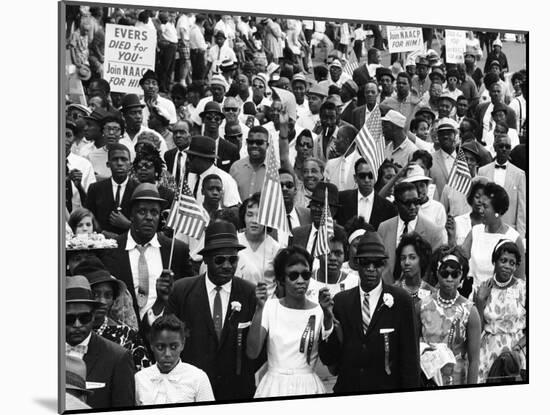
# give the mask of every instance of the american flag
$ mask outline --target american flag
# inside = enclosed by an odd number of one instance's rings
[[[184,181],[181,188],[181,193],[178,198],[175,198],[170,211],[166,226],[174,229],[174,234],[178,233],[182,233],[196,239],[200,238],[207,224],[207,220],[202,210],[194,198],[190,189],[186,181]]]
[[[449,186],[464,194],[468,194],[472,184],[472,180],[467,162],[462,148],[459,148],[457,152],[457,157],[454,163],[450,173],[448,182]]]
[[[274,151],[274,147],[271,142],[267,149],[266,160],[266,172],[261,193],[259,210],[258,217],[259,215],[258,223],[262,225],[277,229],[282,232],[290,233],[282,192],[278,170],[278,166]]]
[[[313,253],[314,257],[317,257],[331,253],[328,241],[334,234],[334,225],[329,208],[328,201],[328,188],[325,188],[325,201],[317,235],[316,243],[314,249]]]
[[[385,157],[385,143],[382,136],[381,119],[381,113],[378,105],[376,105],[363,126],[355,138],[356,143],[361,155],[373,169],[374,176],[374,180],[377,181],[377,173],[379,168],[383,162]]]
[[[359,63],[356,56],[354,51],[351,51],[349,58],[345,64],[342,71],[350,76],[353,76],[353,71],[359,67]]]

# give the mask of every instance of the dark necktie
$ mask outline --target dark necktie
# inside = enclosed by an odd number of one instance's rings
[[[405,225],[403,230],[402,237],[408,233],[409,232],[408,225],[409,222],[405,222]]]
[[[289,231],[292,231],[292,227],[291,214],[287,214],[287,218],[289,229]]]
[[[66,206],[70,214],[72,211],[72,196],[73,198],[72,182],[69,177],[69,173],[68,160],[66,160]]]
[[[495,163],[495,169],[506,169],[506,165],[504,164],[505,165],[500,165]]]
[[[121,184],[117,185],[117,188],[115,200],[115,208],[119,208],[120,206],[120,202]]]
[[[199,186],[200,179],[200,175],[198,173],[197,175],[196,182],[194,186],[193,195],[196,200],[197,198],[197,194]]]
[[[181,171],[181,164],[182,152],[180,151],[178,151],[176,167],[176,174],[175,178],[178,188],[180,187]]]
[[[367,330],[371,320],[370,310],[369,297],[369,293],[365,293],[364,296],[362,308],[363,330],[365,334]]]
[[[214,300],[213,313],[213,317],[214,327],[218,340],[220,339],[223,325],[222,316],[222,305],[221,300],[220,291],[223,287],[217,286],[215,288],[216,292]]]

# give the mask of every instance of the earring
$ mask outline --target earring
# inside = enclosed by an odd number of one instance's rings
[[[497,213],[495,215],[496,218],[499,218],[500,215]]]

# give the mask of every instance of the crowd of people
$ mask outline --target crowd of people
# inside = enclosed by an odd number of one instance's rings
[[[65,126],[66,300],[66,409],[113,408],[209,401],[244,401],[256,398],[421,389],[471,384],[522,382],[526,377],[527,114],[527,70],[510,73],[509,60],[503,51],[504,36],[495,32],[468,32],[463,65],[446,62],[442,32],[423,27],[425,52],[390,55],[390,66],[382,64],[387,48],[386,26],[306,20],[112,8],[67,6],[67,53],[85,93],[85,103],[67,101]],[[148,27],[157,32],[156,66],[141,73],[140,94],[114,92],[103,76],[105,24]],[[199,239],[171,228],[169,216],[182,193],[192,195],[208,224]],[[289,232],[260,224],[263,185],[274,172],[280,186]],[[366,127],[372,139],[384,140],[384,160],[378,167],[356,144]],[[329,216],[334,218],[326,255],[313,257]],[[460,192],[450,179],[462,161],[472,181]],[[485,47],[487,56],[485,67],[477,66]],[[271,153],[279,171],[269,170]]]

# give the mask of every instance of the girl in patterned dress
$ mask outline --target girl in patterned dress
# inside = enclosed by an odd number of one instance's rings
[[[504,239],[498,242],[492,254],[492,261],[494,265],[494,274],[492,278],[484,282],[474,294],[474,299],[482,319],[482,325],[483,331],[481,340],[479,376],[479,382],[483,383],[487,381],[488,374],[495,360],[504,352],[514,352],[518,344],[523,339],[526,326],[526,310],[525,306],[526,294],[526,285],[524,280],[517,278],[513,275],[519,264],[521,256],[518,247],[513,241]],[[525,355],[520,351],[514,354],[519,363],[520,369],[526,369]],[[509,381],[514,379],[499,379],[503,381]]]
[[[461,281],[468,271],[468,263],[460,248],[454,247],[442,246],[435,252],[433,260],[433,271],[437,274],[438,284],[438,290],[429,296],[422,299],[420,305],[421,341],[429,345],[449,348],[457,363],[449,363],[440,368],[441,376],[443,385],[476,384],[478,379],[480,336],[480,321],[478,312],[471,301],[461,296],[458,291]]]

